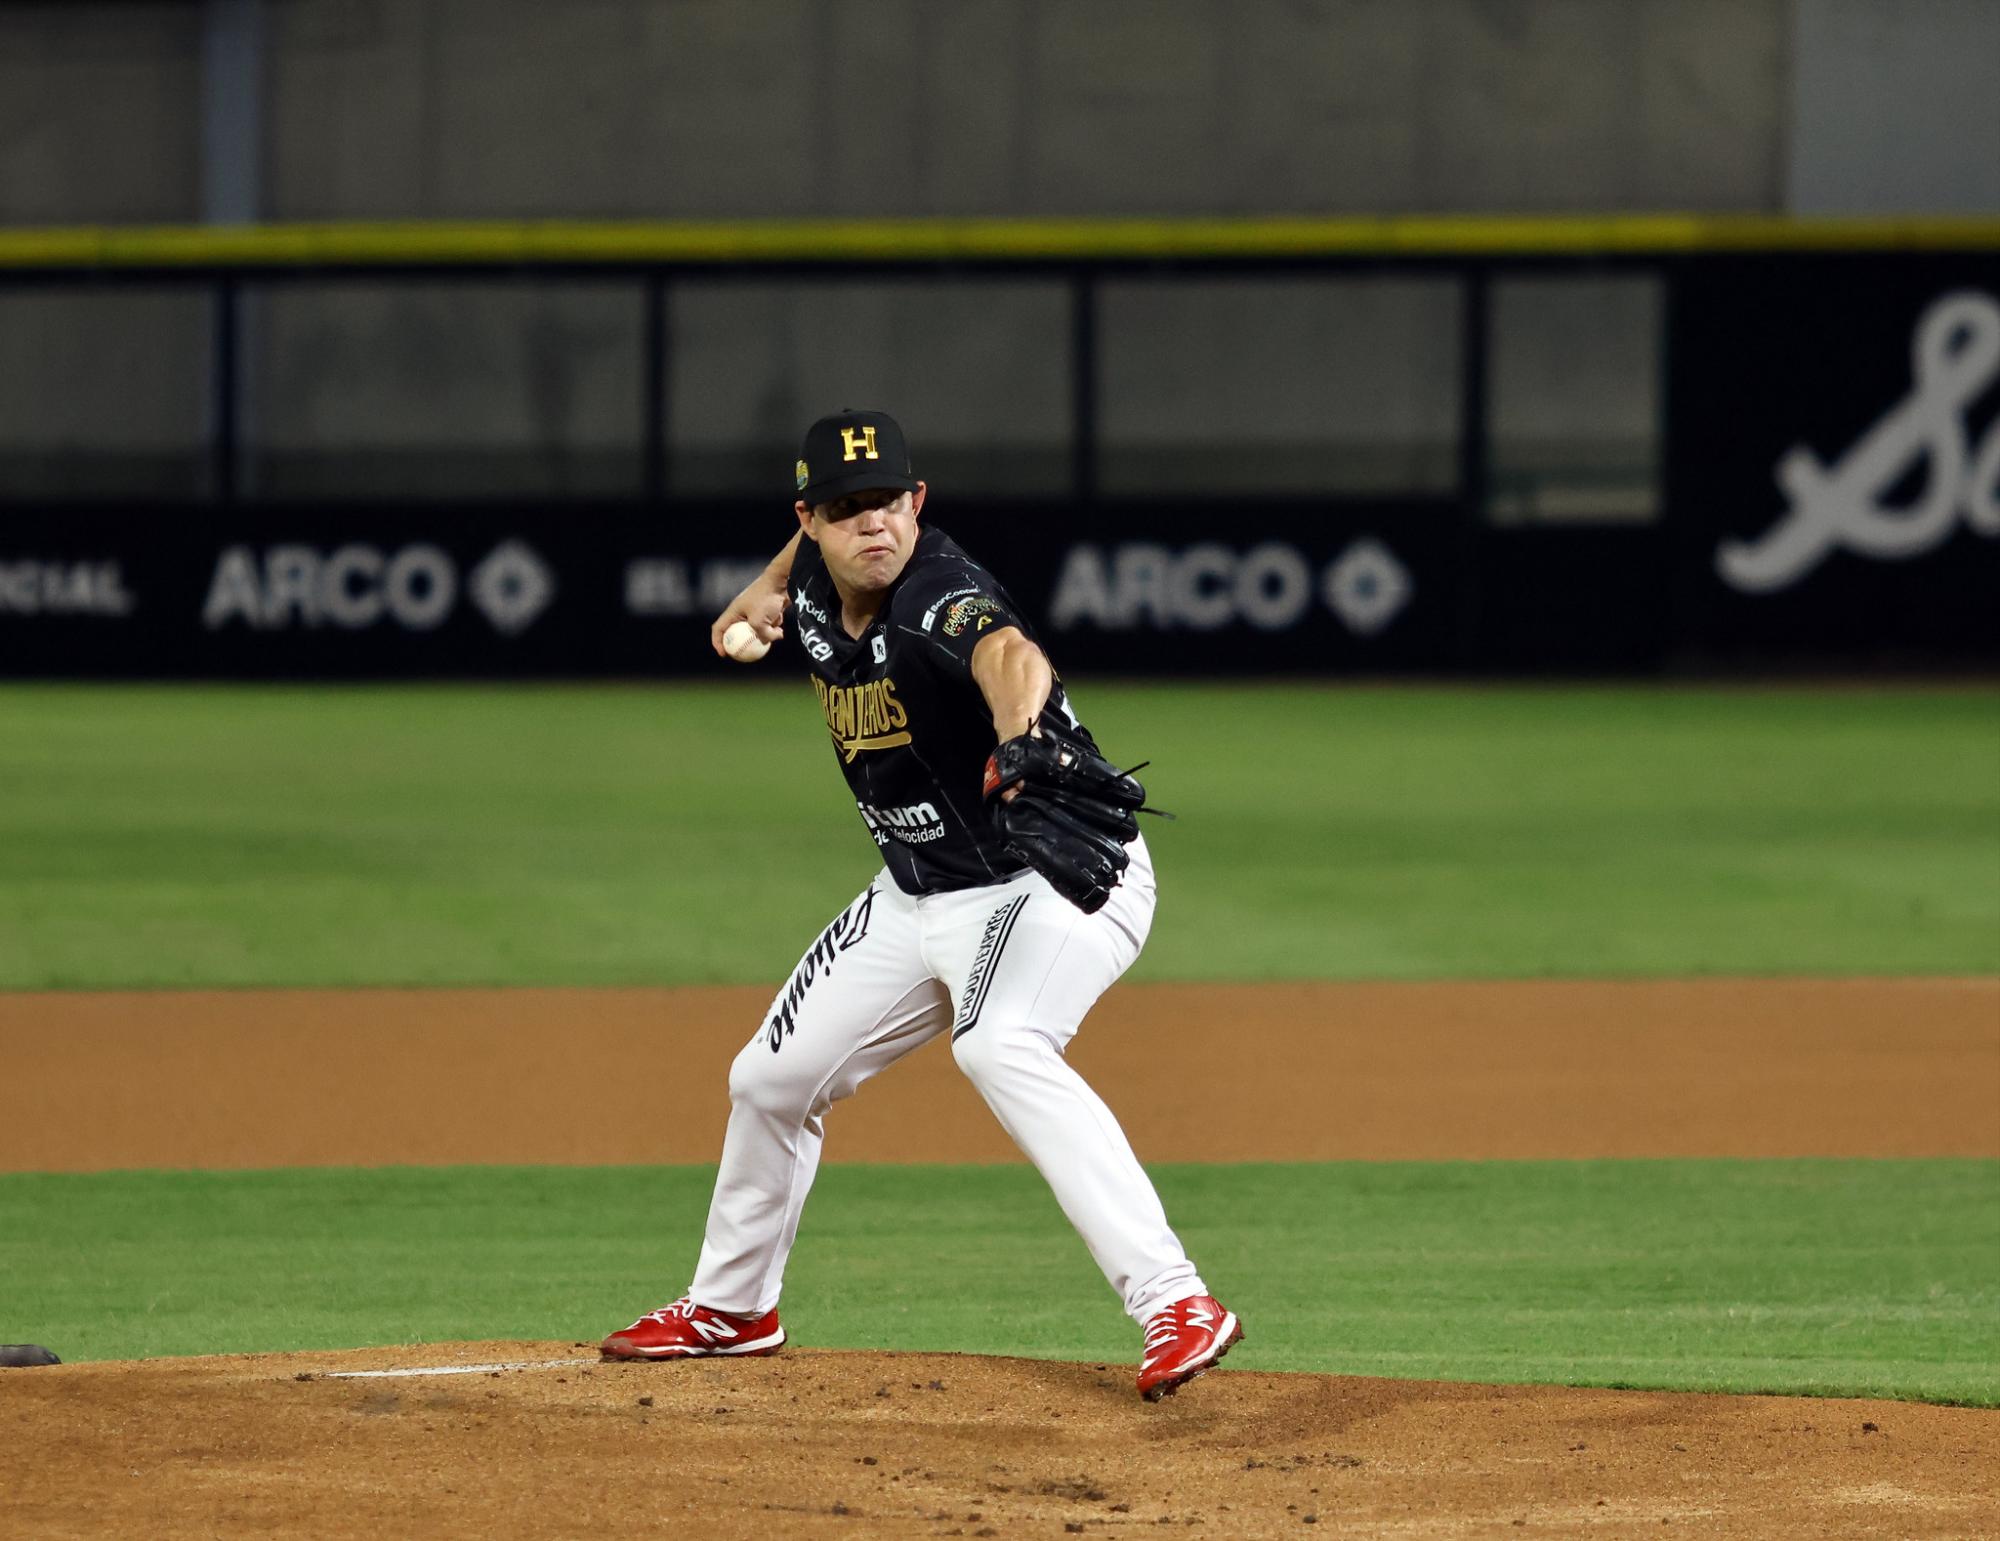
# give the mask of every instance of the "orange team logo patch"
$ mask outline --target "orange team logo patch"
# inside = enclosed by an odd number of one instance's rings
[[[958,637],[970,624],[976,632],[991,625],[998,608],[997,601],[987,595],[974,595],[955,603],[944,613],[943,630],[947,636]]]

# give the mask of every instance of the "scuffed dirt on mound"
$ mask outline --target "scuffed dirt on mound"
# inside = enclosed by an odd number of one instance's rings
[[[1727,1533],[1734,1537],[1973,1536],[2000,1533],[2000,1412],[1880,1402],[1499,1387],[1217,1370],[1156,1407],[1135,1396],[1130,1367],[939,1355],[789,1351],[773,1359],[606,1365],[582,1344],[477,1343],[329,1353],[103,1363],[9,1372],[0,1381],[0,1448],[7,1452],[0,1532],[35,1536],[361,1534],[557,1536],[672,1533],[706,1537],[1039,1536],[1192,1533],[1248,1537],[1352,1534],[1421,1537]],[[346,1380],[329,1371],[528,1363],[538,1367]]]

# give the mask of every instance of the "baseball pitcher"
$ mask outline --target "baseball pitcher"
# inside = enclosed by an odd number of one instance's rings
[[[906,1054],[947,1033],[955,1061],[1042,1176],[1144,1335],[1138,1390],[1156,1401],[1212,1366],[1244,1335],[1236,1317],[1210,1296],[1113,1114],[1063,1057],[1091,1004],[1133,963],[1148,934],[1155,903],[1154,871],[1138,823],[1144,788],[1103,760],[1027,622],[999,582],[940,530],[919,524],[926,497],[897,424],[883,412],[846,410],[810,426],[796,468],[798,534],[713,625],[716,651],[754,658],[779,636],[787,607],[842,771],[885,868],[814,940],[730,1069],[731,1111],[700,1259],[686,1295],[603,1340],[603,1355],[624,1360],[771,1354],[786,1341],[777,1310],[785,1267],[821,1155],[828,1109]]]

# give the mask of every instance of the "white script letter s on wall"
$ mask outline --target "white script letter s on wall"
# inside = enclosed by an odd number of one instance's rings
[[[1969,457],[1963,414],[2000,374],[2000,300],[1971,289],[1940,296],[1920,316],[1912,336],[1913,388],[1857,439],[1842,458],[1826,467],[1802,444],[1787,451],[1776,467],[1776,480],[1791,502],[1786,517],[1756,541],[1724,540],[1717,549],[1716,569],[1730,586],[1745,593],[1772,592],[1793,585],[1838,546],[1881,561],[1908,558],[1927,552],[1946,538],[1958,513],[1981,535],[2000,535],[2000,420]],[[1905,507],[1888,507],[1879,499],[1919,458],[1929,456],[1923,495]]]

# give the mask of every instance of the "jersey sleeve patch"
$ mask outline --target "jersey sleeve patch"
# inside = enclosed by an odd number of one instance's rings
[[[976,634],[993,626],[1002,612],[999,602],[989,594],[974,594],[949,604],[944,610],[940,628],[946,637],[955,638],[969,631]]]
[[[932,644],[932,654],[955,673],[969,674],[973,651],[984,637],[999,629],[1021,625],[1005,597],[982,588],[943,597],[935,604],[927,639]]]
[[[940,614],[948,604],[965,597],[978,595],[980,591],[976,585],[962,585],[949,590],[934,601],[922,612],[919,629],[925,633],[934,633]]]
[[[972,652],[985,636],[1012,625],[1026,631],[1006,590],[989,573],[947,544],[940,560],[928,563],[913,583],[897,626],[905,634],[928,644],[923,653],[949,676],[969,677]]]

